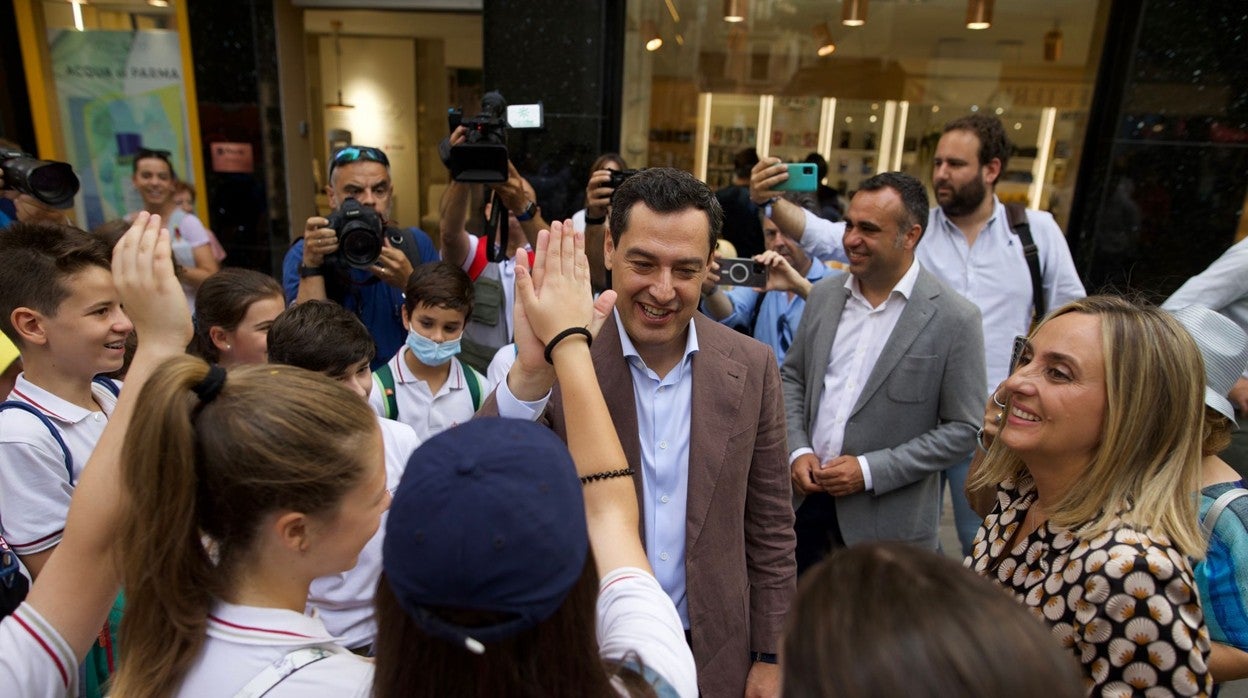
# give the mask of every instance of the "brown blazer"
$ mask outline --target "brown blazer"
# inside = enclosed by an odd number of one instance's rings
[[[778,653],[783,624],[795,591],[794,533],[784,407],[777,362],[770,347],[697,314],[694,318],[700,350],[692,358],[693,379],[686,540],[686,573],[688,610],[700,692],[708,698],[742,696],[750,665],[749,652]],[[616,322],[609,318],[591,349],[599,381],[629,463],[635,470],[639,504],[642,498],[640,448],[631,373],[624,358]],[[557,384],[543,419],[563,438],[567,436]],[[482,408],[482,413],[498,414],[493,394]]]

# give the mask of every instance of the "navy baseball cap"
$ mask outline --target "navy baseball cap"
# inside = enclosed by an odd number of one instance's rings
[[[405,611],[425,632],[480,653],[484,642],[499,641],[536,626],[556,612],[582,573],[589,549],[581,486],[567,446],[547,428],[521,419],[476,418],[431,438],[415,451],[392,498],[383,545],[383,570],[390,588]],[[472,610],[498,613],[505,618],[494,625],[471,627],[457,625],[439,614],[439,609]]]

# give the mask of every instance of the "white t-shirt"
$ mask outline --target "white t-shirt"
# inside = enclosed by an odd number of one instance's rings
[[[47,426],[35,416],[19,409],[8,409],[0,412],[0,514],[5,538],[19,556],[49,550],[60,542],[72,494],[84,467],[101,435],[116,404],[116,397],[105,387],[92,383],[92,394],[101,410],[91,411],[68,402],[28,381],[23,373],[18,376],[15,386],[7,399],[27,403],[38,409],[56,426],[72,457],[74,478],[71,486],[64,452]]]
[[[30,605],[23,603],[13,614],[0,621],[0,690],[4,695],[31,698],[72,696],[77,694],[79,668],[77,659],[61,635]]]
[[[453,358],[450,362],[450,373],[436,395],[432,394],[427,383],[413,375],[406,365],[404,355],[411,350],[405,345],[388,363],[395,382],[395,395],[398,412],[398,421],[410,426],[422,443],[445,430],[471,419],[476,410],[461,362]],[[369,403],[377,414],[384,416],[385,398],[379,385],[375,385],[369,396]],[[477,373],[482,399],[492,390],[492,385],[488,379]]]
[[[682,622],[672,601],[653,575],[637,568],[623,567],[610,572],[601,580],[597,608],[597,625],[600,655],[603,659],[621,661],[632,655],[644,666],[659,674],[682,696],[696,698],[698,694],[695,665],[691,650],[685,638]],[[624,688],[617,684],[617,689],[625,696]]]
[[[298,669],[266,694],[266,698],[295,698],[334,697],[353,694],[363,686],[372,685],[373,663],[343,649],[316,615],[305,615],[286,609],[241,606],[218,601],[209,615],[205,641],[175,695],[190,698],[209,696],[232,696],[273,663],[282,659],[297,648],[314,647],[326,650],[330,656]]]
[[[315,608],[329,633],[340,638],[343,646],[354,649],[371,644],[375,639],[376,625],[373,615],[373,600],[381,569],[386,514],[383,513],[379,529],[361,551],[355,567],[348,571],[318,578],[311,583],[307,609],[309,613]],[[422,442],[407,424],[377,417],[383,438],[383,447],[388,489],[393,492],[397,487],[411,455]]]

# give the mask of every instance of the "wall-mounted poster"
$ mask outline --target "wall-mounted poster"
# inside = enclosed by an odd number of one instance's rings
[[[190,180],[193,174],[189,169],[189,143],[179,38],[176,32],[165,30],[110,31],[49,29],[49,44],[67,161],[73,166],[83,185],[75,203],[78,222],[88,229],[141,208],[141,201],[131,182],[134,155],[142,148],[169,151],[176,176]]]

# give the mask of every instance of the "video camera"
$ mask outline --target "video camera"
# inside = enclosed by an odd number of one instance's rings
[[[508,180],[508,154],[506,146],[506,129],[539,129],[543,127],[543,112],[541,103],[521,105],[509,105],[499,91],[491,91],[482,98],[481,112],[474,118],[464,120],[462,110],[457,108],[448,110],[448,124],[452,133],[460,124],[467,129],[467,141],[451,147],[447,138],[439,144],[439,152],[455,181],[469,183],[498,183]]]
[[[69,208],[80,187],[80,182],[70,165],[63,162],[39,160],[28,154],[20,151],[0,148],[0,171],[3,175],[5,189],[17,191],[29,195],[50,206],[61,209]]]
[[[355,198],[347,198],[338,209],[332,212],[328,218],[328,227],[333,229],[337,236],[339,248],[335,253],[326,257],[326,265],[344,265],[362,269],[370,269],[379,259],[386,237],[386,229],[380,215],[371,207],[362,205]],[[390,241],[396,248],[402,244],[400,233],[395,229]]]

